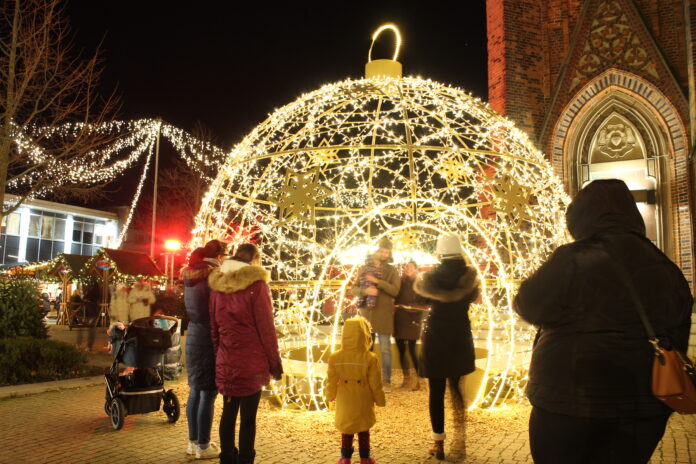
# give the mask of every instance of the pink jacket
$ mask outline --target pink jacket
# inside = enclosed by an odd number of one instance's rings
[[[216,387],[223,396],[248,396],[255,393],[268,383],[272,372],[278,374],[282,373],[282,365],[278,350],[278,345],[274,323],[270,290],[268,285],[269,273],[261,267],[232,260],[228,260],[210,274],[208,280],[211,290],[210,313],[211,336],[216,355]]]

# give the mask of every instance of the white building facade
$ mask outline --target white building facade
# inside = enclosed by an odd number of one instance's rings
[[[28,200],[14,212],[3,218],[0,236],[0,266],[7,267],[25,263],[38,262],[49,260],[61,253],[89,255],[93,255],[101,248],[116,247],[119,230],[119,219],[117,214],[109,212],[41,200]]]

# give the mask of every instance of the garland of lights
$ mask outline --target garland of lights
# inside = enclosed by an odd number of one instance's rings
[[[142,188],[145,182],[154,151],[155,143],[155,138],[150,139],[148,155],[146,159],[140,179],[129,210],[128,215],[114,246],[115,248],[119,248],[127,232],[131,222],[142,191]]]
[[[110,282],[127,282],[145,280],[156,283],[158,285],[164,285],[167,281],[167,275],[160,275],[156,276],[139,274],[127,274],[120,272],[116,264],[105,249],[100,249],[97,253],[90,258],[85,264],[82,271],[88,278],[89,276],[101,278],[104,277],[94,273],[95,270],[108,271],[108,278]]]
[[[142,174],[135,192],[127,218],[116,242],[115,247],[120,246],[130,224],[148,173],[157,137],[162,136],[170,142],[190,168],[196,172],[205,180],[212,181],[206,168],[216,168],[226,156],[224,151],[209,142],[200,140],[180,129],[159,120],[148,119],[129,121],[114,121],[98,125],[90,125],[82,123],[70,123],[54,127],[28,127],[21,130],[15,126],[13,130],[13,140],[18,151],[29,158],[33,164],[42,165],[41,169],[8,180],[8,189],[10,193],[18,188],[27,187],[37,182],[39,178],[49,176],[55,179],[60,179],[60,184],[77,183],[88,186],[113,180],[142,159],[143,155],[147,153]],[[53,159],[41,146],[38,141],[47,141],[53,137],[66,138],[73,138],[86,130],[91,134],[104,135],[114,135],[115,140],[99,150],[92,151],[83,157],[66,160]],[[30,198],[39,197],[51,192],[45,189],[37,189]],[[15,206],[8,201],[8,206]]]
[[[40,173],[32,173],[10,180],[9,187],[17,187],[29,184],[45,173],[56,176],[66,181],[91,185],[101,182],[112,180],[142,158],[142,154],[159,134],[169,140],[190,168],[197,169],[201,166],[208,167],[217,167],[227,154],[209,142],[199,140],[182,130],[159,120],[147,119],[129,121],[114,121],[98,125],[90,125],[82,123],[70,123],[55,127],[28,127],[23,130],[14,127],[13,134],[15,144],[19,152],[26,156],[35,164],[46,165]],[[86,131],[96,135],[115,135],[115,140],[101,149],[89,152],[84,157],[66,160],[54,159],[35,140],[47,141],[54,137],[65,138],[74,138]],[[116,159],[116,155],[129,151],[129,156]]]

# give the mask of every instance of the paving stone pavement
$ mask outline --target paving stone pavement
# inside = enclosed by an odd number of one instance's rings
[[[192,462],[185,454],[187,427],[184,411],[178,423],[168,424],[162,412],[127,417],[124,429],[114,432],[103,410],[104,387],[94,386],[0,400],[0,464],[148,463],[161,464]],[[333,426],[333,415],[329,412],[293,412],[274,409],[268,402],[262,401],[258,419],[257,448],[257,464],[334,464],[338,458],[340,438]],[[425,392],[397,391],[387,395],[388,406],[377,410],[378,424],[371,430],[373,454],[380,464],[411,464],[424,462],[429,433],[427,414],[427,397]],[[526,424],[530,406],[517,404],[502,411],[473,411],[469,413],[467,434],[468,454],[467,463],[530,463]],[[668,430],[650,462],[663,464],[696,463],[696,417],[674,415],[670,421]],[[188,393],[185,380],[166,384],[178,393],[183,407]],[[215,441],[222,404],[218,397],[213,435]],[[216,463],[216,459],[199,462]]]

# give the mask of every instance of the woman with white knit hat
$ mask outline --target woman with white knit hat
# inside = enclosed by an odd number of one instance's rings
[[[444,398],[446,382],[449,378],[452,406],[452,412],[455,426],[453,439],[447,459],[458,462],[465,457],[465,407],[460,381],[463,376],[474,371],[475,354],[468,311],[470,304],[479,296],[479,281],[476,269],[467,265],[458,235],[451,233],[445,233],[438,238],[436,251],[441,263],[432,270],[420,275],[414,286],[415,292],[433,301],[432,306],[426,322],[421,341],[422,345],[419,367],[421,376],[428,379],[429,387],[429,409],[434,443],[429,452],[438,460],[445,460],[444,443],[445,438],[444,421]]]

